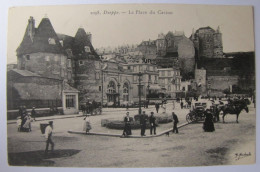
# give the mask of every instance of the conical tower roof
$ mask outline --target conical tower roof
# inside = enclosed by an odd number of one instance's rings
[[[83,28],[79,28],[76,34],[74,39],[73,50],[73,54],[78,58],[90,58],[99,59],[99,57],[95,51],[93,46],[87,34]],[[85,47],[89,47],[89,51],[85,49],[87,48]]]
[[[41,52],[50,53],[64,54],[64,52],[61,45],[60,44],[58,37],[49,19],[47,18],[43,18],[38,27],[35,31],[35,34],[32,40],[30,38],[26,32],[24,37],[24,38],[17,50],[17,55],[21,55],[26,54]],[[27,32],[28,30],[25,31]]]

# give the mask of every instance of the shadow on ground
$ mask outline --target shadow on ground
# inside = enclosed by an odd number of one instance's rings
[[[53,158],[58,158],[69,157],[74,155],[80,152],[80,150],[70,149],[64,149],[62,150],[56,150],[52,153],[50,153],[46,156],[44,156],[44,150],[26,152],[12,153],[8,153],[8,159],[9,165],[14,166],[50,166],[54,165],[55,162],[53,160],[49,160]]]

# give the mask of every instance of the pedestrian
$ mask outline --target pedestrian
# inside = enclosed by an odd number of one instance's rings
[[[160,109],[158,101],[155,105],[156,110],[157,114],[159,111],[159,107]]]
[[[54,142],[52,141],[53,125],[53,121],[49,121],[49,125],[45,128],[45,133],[44,133],[46,141],[46,142],[45,157],[48,153],[49,144],[51,144],[51,150],[53,154],[54,148]]]
[[[173,99],[173,111],[175,108],[175,101]]]
[[[31,125],[32,119],[30,115],[31,114],[27,114],[24,118],[25,122],[23,126],[24,131],[29,132],[31,131]]]
[[[21,130],[21,125],[22,121],[20,115],[18,118],[17,116],[17,121],[16,122],[18,131],[20,132]]]
[[[36,118],[37,112],[35,111],[35,107],[33,107],[31,112],[31,116],[34,120],[35,122],[35,116]]]
[[[90,113],[90,105],[89,100],[87,100],[86,105],[85,109],[86,107],[85,111],[86,109],[86,114]]]
[[[180,106],[181,104],[181,109],[183,109],[183,102],[181,100]]]
[[[150,134],[151,136],[153,132],[151,131],[154,131],[154,135],[156,135],[156,119],[154,115],[154,112],[151,112],[151,116],[149,117],[150,129]]]
[[[162,103],[161,107],[163,111],[163,114],[167,113],[166,112],[166,104]]]
[[[177,125],[179,122],[177,115],[173,112],[172,111],[173,123],[173,134],[175,131],[177,135],[178,131]]]
[[[23,106],[19,106],[18,111],[20,118],[23,119]]]
[[[87,114],[85,118],[82,120],[84,120],[83,127],[83,131],[85,131],[86,133],[90,133],[88,132],[92,129],[89,116],[91,115]]]
[[[123,134],[124,136],[131,135],[132,135],[131,128],[131,121],[132,121],[129,115],[129,112],[127,112],[125,117],[124,118],[124,122],[125,124]]]
[[[128,112],[129,107],[128,102],[126,105],[126,109]]]
[[[141,131],[141,136],[146,136],[145,133],[146,126],[146,122],[148,117],[145,113],[145,111],[142,111],[144,112],[140,115],[140,119]]]
[[[213,116],[209,109],[208,108],[205,112],[205,120],[203,124],[203,128],[205,132],[211,132],[215,131],[213,119]]]
[[[26,121],[26,119],[25,119],[27,115],[27,113],[26,106],[21,106],[21,109],[19,109],[19,114],[20,112],[22,122],[21,125],[21,129],[19,130],[24,131],[25,129],[23,127]]]

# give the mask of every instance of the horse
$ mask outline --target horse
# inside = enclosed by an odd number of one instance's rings
[[[224,118],[226,114],[236,114],[237,116],[236,121],[238,124],[238,119],[239,115],[243,109],[244,110],[245,110],[248,114],[249,110],[247,106],[248,103],[247,102],[243,100],[238,100],[240,101],[236,101],[231,104],[226,104],[228,105],[223,106],[220,108],[223,112],[223,118],[222,116],[223,122],[224,123],[225,123]]]

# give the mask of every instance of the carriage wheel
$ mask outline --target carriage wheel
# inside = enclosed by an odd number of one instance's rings
[[[190,113],[186,115],[186,121],[189,123],[193,122],[192,114]]]

